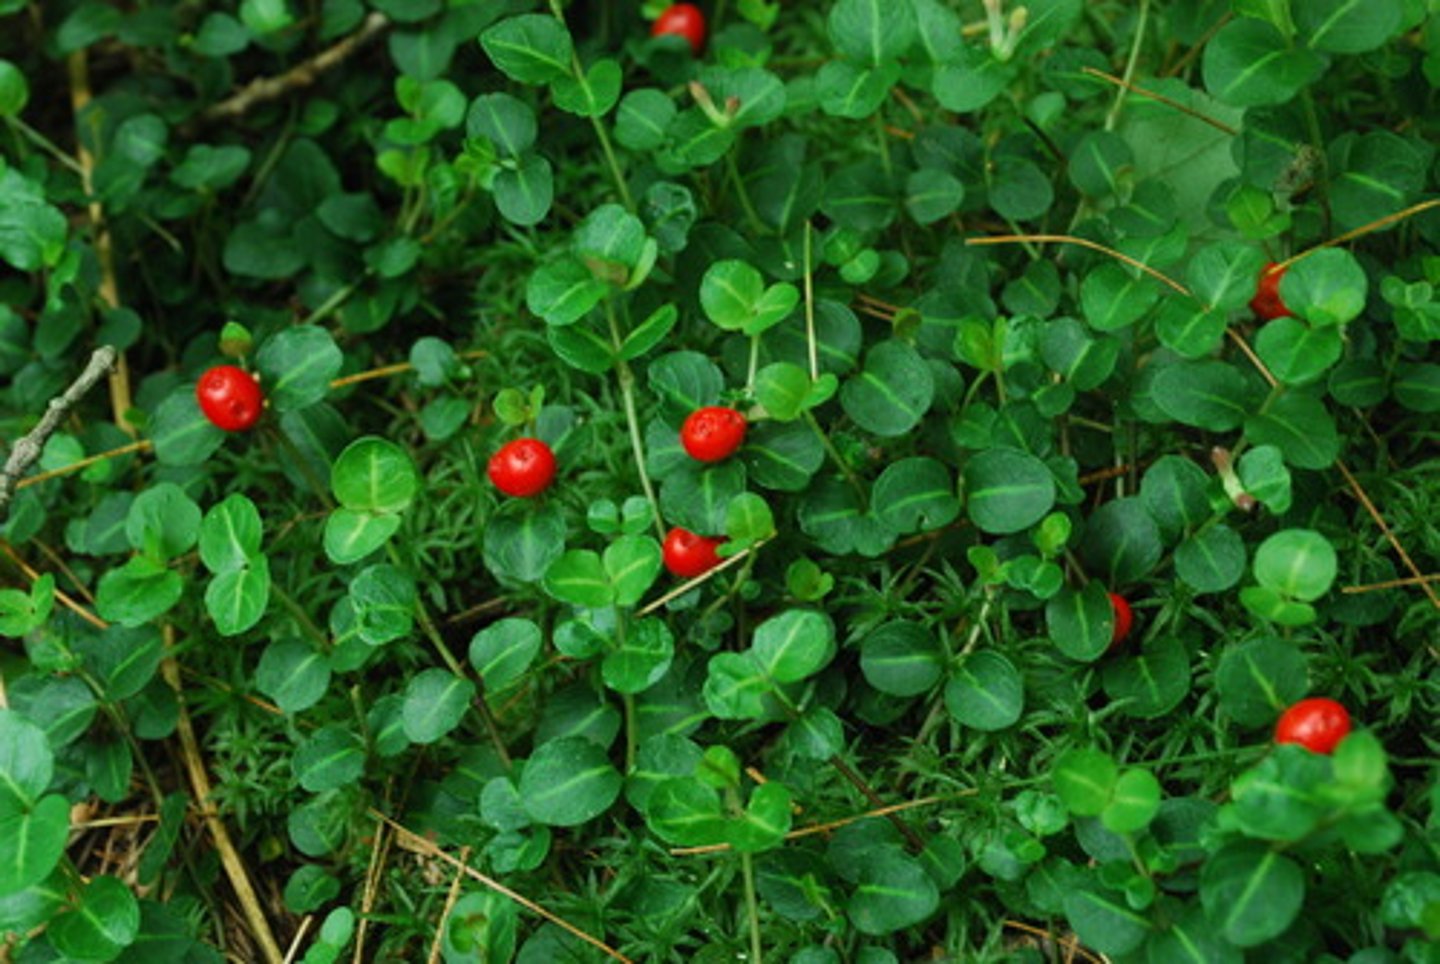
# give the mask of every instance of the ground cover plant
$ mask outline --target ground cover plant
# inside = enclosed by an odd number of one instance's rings
[[[1434,720],[1440,709],[1440,164],[1440,9],[1433,0],[856,0],[685,4],[511,0],[0,0],[0,537],[0,957],[21,961],[633,961],[1440,962],[1440,809]]]

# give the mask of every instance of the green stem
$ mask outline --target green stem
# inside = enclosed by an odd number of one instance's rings
[[[862,506],[869,504],[866,491],[858,476],[836,448],[826,432],[818,423],[812,412],[806,411],[803,416],[821,442],[828,455],[853,487],[860,499]]]
[[[804,293],[807,346],[811,380],[815,381],[819,379],[818,344],[815,321],[812,251],[812,231],[811,222],[807,219],[804,226],[803,245]]]
[[[753,335],[751,339],[746,391],[747,395],[753,398],[759,364],[760,346],[760,335]]]
[[[874,116],[879,150],[883,167],[888,178],[893,180],[894,172],[890,149],[888,142],[888,135],[884,127],[882,111],[877,111]]]
[[[763,954],[752,856],[747,852],[741,854],[742,871],[744,883],[751,950],[751,959],[754,964],[763,964]]]
[[[726,153],[727,169],[739,199],[742,210],[752,230],[760,236],[769,233],[767,228],[754,206],[739,171],[736,159],[736,152],[733,150]]]
[[[304,632],[314,640],[319,645],[322,652],[328,653],[331,648],[331,640],[315,624],[295,599],[283,590],[273,579],[270,587],[272,592],[285,609],[289,611]]]
[[[83,175],[83,169],[79,162],[17,116],[5,117],[8,126],[17,134],[51,156],[61,164],[74,173]]]
[[[615,313],[613,301],[606,300],[606,314],[616,355],[616,371],[626,415],[633,454],[643,492],[652,509],[652,515],[659,538],[663,541],[665,534],[657,499],[646,468],[644,449],[634,393],[634,375],[628,364],[619,354],[623,341]]]
[[[1148,19],[1150,0],[1141,0],[1135,32],[1123,77],[1125,84],[1117,89],[1115,99],[1105,121],[1104,127],[1105,131],[1113,131],[1116,126],[1128,92],[1128,86],[1131,82],[1136,69]]]
[[[628,775],[635,770],[638,748],[638,729],[636,715],[636,703],[633,693],[623,693],[622,698],[624,713],[626,737],[625,752],[625,768],[624,772]]]
[[[636,207],[612,146],[609,136],[599,118],[591,117],[592,123],[606,161],[616,185],[623,204],[627,210],[633,213]]]

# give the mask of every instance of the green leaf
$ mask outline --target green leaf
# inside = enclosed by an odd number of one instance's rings
[[[930,168],[920,168],[907,177],[904,202],[907,211],[918,224],[925,225],[933,224],[957,211],[966,196],[963,183],[946,171]]]
[[[878,518],[899,533],[934,530],[948,525],[959,515],[960,507],[954,482],[945,466],[934,458],[914,457],[892,462],[875,482],[872,495]]]
[[[791,609],[767,620],[758,627],[754,636],[752,653],[759,668],[772,680],[782,683],[798,682],[812,675],[829,663],[835,652],[834,626],[828,617],[816,611]]]
[[[601,666],[602,676],[607,686],[618,692],[629,694],[640,693],[655,685],[668,672],[674,657],[674,638],[665,623],[656,619],[643,619],[633,624],[618,647],[606,654]]]
[[[1226,525],[1219,524],[1184,541],[1176,550],[1174,559],[1177,576],[1198,593],[1222,592],[1235,586],[1243,575],[1246,561],[1246,547],[1240,535]]]
[[[1097,331],[1110,332],[1130,327],[1140,320],[1160,299],[1160,290],[1156,282],[1146,274],[1135,273],[1114,262],[1106,262],[1088,273],[1082,282],[1080,292],[1082,310],[1089,325]]]
[[[1010,727],[1019,720],[1024,706],[1024,687],[1021,675],[1010,660],[998,652],[986,650],[970,654],[953,671],[944,691],[945,705],[951,716],[962,725],[984,732],[992,732]]]
[[[537,154],[528,154],[518,160],[513,168],[504,169],[497,174],[492,185],[492,190],[498,211],[511,223],[526,227],[540,223],[548,214],[552,206],[554,191],[552,166],[547,159]]]
[[[525,84],[536,85],[545,84],[569,75],[572,67],[573,45],[568,30],[551,14],[526,14],[507,19],[485,30],[480,36],[480,43],[496,67],[513,80]]]
[[[48,877],[64,855],[69,833],[70,802],[59,793],[40,798],[31,808],[20,811],[0,810],[0,897],[7,897],[25,890]]]
[[[710,658],[703,690],[705,704],[712,714],[721,719],[749,719],[762,717],[766,711],[765,698],[772,688],[772,683],[751,650],[742,653],[724,652]]]
[[[189,190],[214,192],[228,187],[238,181],[248,167],[252,157],[250,150],[242,146],[234,145],[213,146],[202,144],[193,144],[188,149],[184,159],[171,174],[171,178],[176,184]]]
[[[866,354],[863,372],[845,381],[840,392],[841,403],[846,412],[862,429],[883,437],[900,436],[912,430],[929,409],[934,397],[934,378],[929,367],[912,347],[898,340],[887,340],[876,345]]]
[[[616,139],[622,146],[634,151],[651,151],[662,146],[666,137],[666,130],[677,112],[674,101],[662,91],[652,88],[644,88],[627,92],[620,102],[615,122]]]
[[[367,436],[350,443],[333,463],[330,481],[332,491],[341,505],[350,509],[375,513],[397,513],[409,507],[419,487],[419,476],[413,461],[404,448],[376,436]]]
[[[1112,757],[1102,751],[1092,748],[1075,748],[1068,750],[1054,762],[1051,773],[1055,790],[1070,811],[1077,816],[1099,816],[1111,802],[1119,775],[1118,767]]]
[[[848,58],[874,66],[899,58],[917,39],[917,25],[914,10],[910,4],[887,4],[880,0],[839,0],[831,9],[828,21],[830,37],[840,52]]]
[[[158,560],[169,560],[185,553],[195,545],[200,533],[201,510],[178,485],[170,482],[161,482],[141,492],[134,500],[127,515],[126,531],[131,547]]]
[[[1300,468],[1317,470],[1329,467],[1338,457],[1341,441],[1333,418],[1322,402],[1313,397],[1295,392],[1290,392],[1272,401],[1262,412],[1249,416],[1245,422],[1245,437],[1255,445],[1272,445],[1278,448],[1290,464]]]
[[[861,669],[868,683],[884,693],[902,697],[917,696],[929,690],[941,679],[943,653],[934,634],[917,623],[906,621],[895,621],[881,625],[867,634],[861,642]]]
[[[763,497],[754,493],[744,492],[731,499],[726,508],[725,536],[732,548],[743,548],[770,537],[776,533],[775,521],[769,506]]]
[[[1106,590],[1099,582],[1090,582],[1083,590],[1063,589],[1049,600],[1045,609],[1047,632],[1057,648],[1068,658],[1083,662],[1092,662],[1104,654],[1111,645],[1114,623],[1114,611]]]
[[[922,864],[902,852],[885,850],[875,852],[862,866],[856,887],[845,909],[856,929],[865,935],[880,936],[896,932],[923,921],[937,910],[940,900],[938,887]]]
[[[1065,887],[1062,899],[1065,915],[1078,937],[1087,946],[1108,955],[1124,955],[1136,949],[1144,941],[1150,929],[1149,921],[1131,908],[1123,896],[1103,886],[1089,873]]]
[[[552,504],[537,504],[530,500],[510,500],[489,522],[484,531],[483,548],[486,567],[504,584],[536,582],[542,578],[550,565],[565,551],[566,525],[559,508]]]
[[[472,638],[469,647],[469,658],[489,693],[499,692],[516,683],[523,677],[542,648],[543,638],[540,629],[532,620],[506,617],[477,632]]]
[[[1266,323],[1255,339],[1255,351],[1279,381],[1289,385],[1303,385],[1317,380],[1340,359],[1344,346],[1342,336],[1337,328],[1316,328],[1294,318],[1282,317]]]
[[[329,662],[324,654],[308,643],[300,639],[291,638],[274,640],[266,646],[255,672],[255,684],[260,691],[273,700],[285,713],[297,713],[309,708],[319,701],[328,690],[331,677]]]
[[[1432,414],[1440,410],[1440,365],[1419,362],[1396,365],[1392,392],[1395,400],[1408,410],[1425,414]]]
[[[1287,529],[1267,537],[1255,553],[1254,570],[1258,583],[1290,598],[1311,603],[1327,592],[1334,581],[1338,571],[1336,552],[1329,540],[1316,531],[1305,529]]]
[[[1155,376],[1151,394],[1157,406],[1170,418],[1183,424],[1216,432],[1227,432],[1238,428],[1256,407],[1258,402],[1245,379],[1235,367],[1220,361],[1197,361],[1167,365]]]
[[[707,317],[718,326],[727,330],[737,330],[753,337],[772,327],[789,315],[799,302],[799,290],[789,283],[778,283],[767,288],[760,271],[742,260],[724,260],[712,264],[707,270],[700,285],[700,300]]]
[[[1360,54],[1379,48],[1402,30],[1405,20],[1405,5],[1399,0],[1313,0],[1295,5],[1293,10],[1296,23],[1306,44],[1316,50],[1342,54]]]
[[[1256,280],[1265,266],[1264,255],[1256,246],[1237,241],[1226,241],[1207,245],[1198,250],[1186,265],[1186,280],[1190,289],[1212,309],[1231,311],[1244,307],[1255,294]]]
[[[210,582],[205,591],[205,605],[219,633],[224,636],[238,635],[254,627],[263,616],[268,606],[271,584],[268,560],[261,555],[248,567],[219,573]]]
[[[531,756],[523,769],[519,783],[520,798],[527,813],[537,822],[552,826],[575,826],[593,819],[609,809],[620,793],[624,780],[610,763],[601,747],[582,737],[562,737],[542,744]]]
[[[1121,773],[1115,783],[1111,799],[1100,816],[1102,824],[1113,832],[1123,834],[1136,833],[1145,829],[1158,813],[1161,801],[1161,790],[1159,782],[1150,771],[1139,768],[1132,768]]]
[[[1274,637],[1262,637],[1224,648],[1217,668],[1215,684],[1221,709],[1242,727],[1259,727],[1271,725],[1285,708],[1305,695],[1309,686],[1307,662],[1304,653],[1294,645]]]
[[[615,540],[607,547],[603,555],[604,572],[613,588],[613,604],[620,606],[634,606],[643,596],[658,576],[662,567],[661,548],[654,538],[648,536],[628,535]],[[549,578],[547,573],[547,590],[549,587]]]
[[[22,70],[8,60],[0,59],[0,117],[15,117],[22,113],[28,101],[30,92],[28,80]]]
[[[1278,936],[1288,928],[1300,910],[1306,891],[1304,873],[1295,862],[1259,843],[1248,841],[1237,841],[1222,848],[1205,862],[1200,875],[1200,896],[1208,917],[1230,942],[1240,947],[1252,947]]]
[[[53,773],[54,757],[43,730],[12,709],[2,709],[0,713],[0,817],[30,809],[49,786]]]
[[[359,562],[381,547],[399,528],[402,519],[397,515],[382,515],[345,508],[340,508],[333,511],[327,519],[324,534],[324,546],[327,557],[333,562],[343,565]]]
[[[1237,18],[1222,28],[1205,47],[1202,65],[1205,86],[1211,94],[1226,103],[1238,107],[1252,107],[1282,104],[1294,98],[1302,88],[1317,78],[1325,69],[1326,61],[1314,52],[1290,46],[1285,37],[1271,24],[1255,19]]]
[[[583,74],[576,76],[569,75],[557,78],[550,84],[555,106],[562,110],[582,117],[597,118],[602,117],[614,107],[620,96],[622,84],[622,73],[619,63],[612,59],[603,58],[594,62]]]
[[[264,377],[263,383],[269,403],[282,413],[303,408],[321,401],[329,391],[329,383],[339,372],[343,363],[343,355],[328,331],[315,325],[299,325],[284,330],[266,341],[261,347],[256,358],[257,366]]]
[[[1166,536],[1173,539],[1186,529],[1199,525],[1211,516],[1207,490],[1208,479],[1205,472],[1190,459],[1174,455],[1164,455],[1149,467],[1141,480],[1140,497],[1146,509]]]
[[[56,265],[62,256],[67,236],[67,223],[62,213],[47,201],[42,187],[11,166],[0,170],[0,257],[18,271],[29,272]]]
[[[545,572],[543,582],[544,589],[552,598],[575,605],[595,608],[614,604],[616,596],[615,587],[610,580],[600,555],[590,550],[569,550],[553,562]]]
[[[1118,704],[1125,715],[1143,719],[1158,718],[1174,709],[1189,692],[1191,681],[1190,659],[1183,644],[1173,636],[1165,636],[1149,642],[1138,655],[1108,660],[1103,671],[1104,688],[1109,697]]]
[[[1286,307],[1303,319],[1318,327],[1345,325],[1359,316],[1365,307],[1368,291],[1368,279],[1363,269],[1353,254],[1341,248],[1325,248],[1307,256],[1287,269],[1280,280],[1279,290]]]
[[[1015,78],[1016,70],[1015,65],[1000,60],[985,46],[966,45],[960,47],[954,60],[938,65],[933,74],[932,91],[942,108],[959,113],[968,113],[980,110],[1007,89]]]
[[[122,567],[108,571],[101,578],[97,591],[97,610],[103,618],[131,627],[139,626],[167,612],[180,600],[185,588],[184,580],[178,572],[171,571],[161,563],[144,556],[134,556]]]
[[[662,839],[673,844],[685,846],[703,846],[723,842],[727,832],[726,819],[722,811],[719,796],[715,790],[690,777],[687,776],[661,781],[650,796],[645,811],[646,821],[651,830]]]
[[[421,672],[411,678],[405,688],[402,712],[404,732],[412,743],[429,744],[439,740],[459,725],[476,694],[475,684],[442,668],[431,668]]]
[[[466,122],[466,131],[469,137],[484,137],[494,145],[503,156],[517,159],[533,145],[538,132],[538,124],[534,111],[527,104],[508,93],[499,92],[477,96],[469,107]]]
[[[659,501],[663,516],[673,523],[702,535],[724,533],[730,503],[745,491],[746,473],[742,462],[732,459],[725,462],[703,467],[692,461],[666,477],[661,487]]]
[[[199,527],[199,553],[202,561],[213,574],[246,568],[261,552],[263,527],[259,511],[250,499],[240,493],[233,493],[205,513]]]
[[[304,789],[316,793],[345,786],[358,780],[364,772],[365,755],[363,742],[347,726],[332,724],[320,728],[308,736],[297,746],[293,760],[293,766],[296,778]]]
[[[1042,519],[1055,504],[1056,486],[1049,468],[1035,456],[1014,449],[994,448],[977,453],[963,467],[963,483],[967,513],[971,521],[984,532],[1002,535],[1023,531]]]
[[[166,465],[196,465],[208,460],[225,439],[226,434],[210,422],[199,409],[193,387],[180,389],[165,398],[153,413],[148,429],[155,448],[157,460]]]
[[[545,320],[547,324],[559,326],[571,325],[580,320],[606,296],[607,288],[590,273],[582,263],[570,257],[563,257],[540,266],[531,276],[526,287],[526,304],[530,311]]]
[[[828,115],[856,120],[867,118],[874,114],[889,96],[889,92],[901,75],[902,69],[898,63],[888,62],[878,67],[867,67],[844,60],[835,60],[822,65],[816,76],[816,93],[822,110]]]
[[[129,887],[117,878],[108,876],[96,876],[85,886],[75,907],[53,919],[46,930],[49,941],[64,956],[78,960],[112,960],[135,941],[140,930],[141,918],[139,903]]]

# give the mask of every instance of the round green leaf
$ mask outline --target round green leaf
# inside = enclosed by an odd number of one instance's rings
[[[1219,524],[1186,540],[1177,548],[1174,558],[1177,576],[1198,593],[1221,592],[1236,585],[1243,575],[1246,561],[1246,551],[1243,539],[1234,530],[1223,524]]]
[[[1191,680],[1190,662],[1183,643],[1174,637],[1166,636],[1149,643],[1138,655],[1110,660],[1105,666],[1103,676],[1105,691],[1112,700],[1122,704],[1121,711],[1127,715],[1142,719],[1154,719],[1172,711],[1189,692]]]
[[[58,916],[50,922],[47,934],[55,949],[73,960],[112,960],[135,941],[140,929],[140,907],[132,891],[119,879],[108,876],[97,876],[86,885],[75,908]]]
[[[1244,728],[1271,725],[1285,708],[1305,695],[1309,687],[1307,659],[1295,645],[1273,637],[1263,637],[1225,648],[1216,671],[1215,683],[1222,710]]]
[[[1111,799],[1100,816],[1105,827],[1113,832],[1124,834],[1139,832],[1148,826],[1159,810],[1161,799],[1161,790],[1159,782],[1149,770],[1134,768],[1121,773],[1116,781]]]
[[[1051,771],[1055,790],[1070,811],[1077,816],[1099,816],[1111,800],[1119,774],[1115,760],[1101,750],[1090,748],[1074,748],[1067,751],[1056,760]]]
[[[365,761],[364,745],[360,738],[345,726],[333,724],[322,727],[303,740],[296,749],[293,760],[293,766],[296,778],[305,789],[316,793],[345,786],[359,779],[363,773]]]
[[[335,461],[331,470],[331,488],[340,505],[353,510],[377,513],[393,513],[402,511],[410,505],[419,487],[419,477],[413,461],[403,447],[375,436],[368,436],[350,443]]]
[[[1227,104],[1239,107],[1251,107],[1281,104],[1291,100],[1324,70],[1326,60],[1312,51],[1292,46],[1275,26],[1263,20],[1241,17],[1226,25],[1206,44],[1202,64],[1205,86],[1211,94]]]
[[[1035,456],[1014,449],[994,448],[979,452],[965,464],[963,481],[967,512],[971,521],[984,532],[1002,535],[1022,531],[1042,519],[1054,505],[1057,493],[1054,478],[1048,467]]]
[[[242,494],[234,493],[205,513],[199,528],[199,554],[206,567],[215,573],[241,569],[251,564],[251,560],[260,553],[263,527],[259,511],[253,502]]]
[[[1048,634],[1059,650],[1068,658],[1083,662],[1093,662],[1106,652],[1111,644],[1114,624],[1114,611],[1106,590],[1102,584],[1093,581],[1080,590],[1062,589],[1046,603],[1046,624]]]
[[[872,491],[872,497],[878,518],[899,533],[934,530],[949,524],[959,515],[960,505],[955,493],[955,484],[945,466],[934,458],[914,457],[899,460],[889,465],[876,481]]]
[[[883,850],[875,852],[861,869],[860,877],[847,905],[847,913],[856,929],[862,933],[877,936],[893,933],[925,920],[938,908],[940,895],[935,881],[918,861],[897,850]]]
[[[881,625],[867,634],[861,642],[861,669],[868,683],[881,692],[900,697],[917,696],[929,690],[941,678],[943,653],[934,634],[917,623],[906,621],[895,621]]]
[[[953,673],[945,688],[944,697],[946,708],[957,722],[977,730],[988,732],[1004,729],[1014,724],[1020,717],[1024,704],[1024,690],[1022,677],[1011,661],[1002,654],[992,651],[981,651],[969,655]]]
[[[548,14],[525,14],[507,19],[484,31],[479,38],[481,45],[496,67],[513,80],[530,85],[546,84],[570,74],[573,46],[570,35],[561,22]]]
[[[0,708],[0,815],[7,815],[28,809],[49,786],[53,772],[53,755],[43,730],[13,710]]]
[[[1277,937],[1289,927],[1301,908],[1306,891],[1304,873],[1294,861],[1257,842],[1237,841],[1226,846],[1209,858],[1200,872],[1200,896],[1208,917],[1230,942],[1241,947],[1251,947]]]
[[[1337,559],[1335,551],[1329,540],[1316,531],[1304,529],[1288,529],[1271,535],[1260,546],[1255,555],[1254,570],[1259,583],[1290,598],[1306,602],[1314,601],[1328,591],[1337,574]]]
[[[505,618],[494,623],[473,635],[469,648],[469,660],[480,675],[487,692],[497,692],[511,686],[522,677],[540,651],[543,641],[541,629],[531,620],[518,618]]]
[[[796,682],[814,674],[827,664],[835,653],[834,626],[830,619],[822,613],[809,610],[791,609],[767,620],[758,627],[755,633],[752,652],[760,668],[772,680],[782,683]]]
[[[425,744],[436,742],[460,724],[475,694],[475,687],[473,683],[444,669],[432,668],[423,671],[411,678],[405,689],[403,711],[404,732],[412,743]]]
[[[28,101],[30,91],[26,76],[15,64],[8,60],[0,59],[0,117],[14,117],[22,113]]]
[[[277,639],[268,644],[260,659],[255,676],[256,686],[286,713],[297,713],[312,706],[322,698],[328,689],[331,676],[330,668],[324,655],[302,639]]]
[[[256,357],[257,367],[264,377],[262,384],[269,402],[278,411],[282,413],[300,409],[321,401],[329,391],[329,383],[339,372],[343,363],[343,355],[328,331],[316,325],[301,325],[285,329],[264,342]]]
[[[486,567],[503,584],[532,583],[542,578],[550,565],[564,553],[566,528],[564,519],[558,507],[552,504],[538,504],[530,500],[511,500],[489,522],[484,531],[483,546]]]
[[[1368,289],[1368,279],[1363,269],[1353,254],[1343,248],[1331,247],[1314,252],[1287,269],[1281,279],[1279,288],[1281,297],[1287,307],[1298,316],[1316,327],[1344,325],[1358,317],[1365,307]]]
[[[537,822],[553,826],[576,826],[599,816],[613,804],[623,785],[622,777],[611,764],[602,748],[582,737],[564,737],[546,742],[538,748],[525,764],[519,783],[520,797],[527,813]]]

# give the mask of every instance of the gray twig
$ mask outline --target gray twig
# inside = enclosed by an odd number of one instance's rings
[[[0,520],[4,519],[16,485],[42,453],[46,442],[58,428],[68,413],[100,379],[106,376],[115,366],[118,356],[117,349],[107,345],[95,350],[83,372],[63,393],[50,401],[44,414],[34,429],[16,441],[0,474]]]

